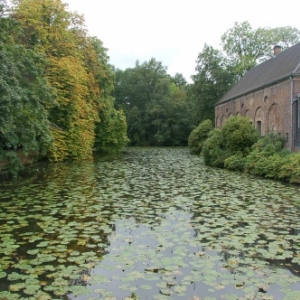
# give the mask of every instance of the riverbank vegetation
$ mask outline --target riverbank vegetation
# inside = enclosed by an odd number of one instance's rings
[[[0,77],[0,171],[6,168],[16,175],[22,168],[24,162],[28,163],[35,158],[44,158],[51,161],[90,159],[94,152],[118,152],[128,144],[134,146],[183,146],[189,144],[195,146],[195,152],[199,151],[203,145],[198,141],[204,129],[200,128],[197,134],[188,140],[189,134],[198,124],[207,119],[214,122],[214,104],[232,85],[252,67],[258,63],[269,58],[271,46],[276,42],[287,48],[300,40],[300,31],[290,27],[252,29],[248,22],[237,23],[222,36],[222,51],[206,45],[199,54],[196,64],[196,74],[192,77],[193,83],[188,83],[179,72],[172,76],[167,72],[167,67],[154,58],[144,62],[137,61],[134,67],[121,70],[110,64],[108,53],[101,40],[88,34],[83,17],[77,13],[70,12],[66,4],[59,0],[15,0],[8,2],[0,0],[0,60],[1,64]],[[206,124],[207,128],[211,129],[212,124]],[[241,42],[240,36],[246,37]],[[201,139],[206,138],[207,131]]]
[[[16,150],[20,150],[26,155],[31,152],[40,153],[52,162],[67,159],[87,159],[92,157],[93,151],[118,151],[127,144],[127,128],[125,116],[121,110],[116,110],[112,96],[114,78],[113,69],[109,62],[107,51],[100,40],[87,34],[82,16],[67,11],[66,6],[59,0],[52,1],[48,0],[17,0],[9,7],[4,0],[0,0],[0,53],[1,61],[0,84],[0,162],[16,174],[22,166]]]
[[[189,141],[193,139],[193,144],[189,143],[190,152],[203,155],[205,165],[233,170],[243,171],[249,173],[269,178],[279,179],[293,183],[300,183],[300,153],[292,153],[284,149],[284,136],[270,132],[264,136],[260,137],[257,130],[252,125],[247,118],[239,116],[229,118],[221,129],[216,128],[207,133],[207,125],[209,121],[203,121],[190,135]],[[206,139],[204,140],[202,135],[196,135],[200,128],[204,128]],[[194,145],[197,144],[197,137],[200,144],[204,145],[196,151]]]

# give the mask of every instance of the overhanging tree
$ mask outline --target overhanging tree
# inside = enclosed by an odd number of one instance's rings
[[[22,149],[23,153],[27,154],[31,151],[38,153],[45,153],[51,143],[51,137],[48,118],[47,108],[52,107],[54,103],[52,90],[45,76],[44,69],[45,60],[41,54],[33,51],[18,43],[15,39],[16,34],[22,35],[22,31],[18,22],[5,13],[6,7],[3,1],[0,1],[0,61],[1,65],[0,74],[0,161],[7,159],[10,163],[10,169],[14,174],[22,167],[19,159],[16,153],[16,149]]]

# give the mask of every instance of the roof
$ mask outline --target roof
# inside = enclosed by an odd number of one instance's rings
[[[292,75],[300,74],[300,43],[297,44],[280,53],[276,56],[260,64],[247,72],[247,74],[238,81],[217,103],[216,106],[232,100],[247,94],[251,93],[264,87],[279,82],[288,78]]]

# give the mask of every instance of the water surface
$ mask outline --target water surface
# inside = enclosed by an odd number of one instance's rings
[[[0,184],[0,299],[212,299],[300,299],[299,273],[300,269],[300,206],[299,187],[205,166],[200,157],[190,155],[187,148],[132,148],[119,157],[97,158],[93,161],[54,164],[46,166],[40,165],[35,176],[12,183]]]

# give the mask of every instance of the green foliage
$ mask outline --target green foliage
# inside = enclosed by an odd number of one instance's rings
[[[53,106],[53,90],[49,87],[49,83],[45,76],[44,68],[45,62],[44,57],[39,53],[33,51],[19,44],[14,38],[16,32],[20,33],[21,31],[17,22],[9,17],[2,17],[1,14],[0,19],[1,34],[0,35],[0,60],[1,64],[0,75],[0,161],[5,161],[5,164],[14,175],[22,168],[21,163],[15,151],[21,148],[25,156],[30,151],[38,152],[45,154],[51,143],[51,137],[48,118],[47,107]]]
[[[227,167],[231,169],[235,169],[242,170],[245,163],[245,158],[250,151],[252,145],[257,141],[259,136],[257,130],[252,126],[247,118],[239,116],[229,118],[225,123],[223,129],[215,129],[204,143],[202,153],[204,157],[204,162],[208,165],[219,167]]]
[[[284,157],[284,161],[281,166],[278,177],[286,180],[292,183],[296,183],[300,184],[300,153],[292,153]]]
[[[132,145],[149,145],[168,146],[187,145],[187,137],[191,129],[191,123],[189,115],[189,105],[185,89],[186,82],[181,74],[176,74],[174,79],[167,74],[166,69],[161,63],[152,58],[152,59],[142,64],[136,62],[135,68],[129,68],[124,71],[116,70],[115,90],[116,106],[124,111],[127,120],[128,128],[128,135]]]
[[[190,152],[194,154],[200,154],[202,150],[203,145],[208,136],[209,132],[214,129],[212,121],[208,119],[200,123],[198,127],[193,130],[189,136],[188,140],[188,144]]]
[[[246,160],[245,171],[253,174],[273,178],[288,179],[288,176],[286,176],[285,172],[281,172],[281,168],[285,165],[288,155],[289,156],[287,151],[283,149],[284,142],[284,138],[281,134],[270,133],[259,139],[253,146],[252,149]]]
[[[98,151],[112,153],[117,152],[121,150],[126,146],[129,141],[127,134],[127,128],[126,119],[124,113],[120,110],[116,110],[113,105],[113,98],[111,97],[106,100],[105,105],[100,114],[100,121],[96,127],[96,133],[95,150]]]
[[[246,162],[246,158],[243,154],[243,153],[238,152],[238,153],[233,155],[229,157],[224,160],[224,167],[231,170],[236,170],[243,171],[245,167]]]
[[[283,150],[284,138],[281,134],[270,133],[258,139],[258,134],[246,118],[238,117],[234,117],[227,120],[222,129],[215,129],[211,131],[203,146],[202,153],[205,164],[216,167],[222,167],[233,170],[245,171],[252,174],[270,178],[279,179],[294,183],[300,183],[300,153],[291,153],[284,149]]]
[[[189,97],[194,104],[194,108],[193,117],[198,124],[207,119],[214,121],[214,111],[216,102],[221,98],[221,96],[227,92],[234,82],[234,76],[231,71],[226,60],[221,51],[217,50],[210,46],[205,45],[203,50],[198,56],[197,65],[196,69],[198,73],[192,77],[194,82],[188,92]]]
[[[20,148],[25,154],[29,152],[46,153],[49,160],[78,159],[91,158],[97,137],[96,148],[117,149],[126,144],[126,122],[123,113],[114,109],[110,96],[113,90],[113,75],[112,68],[108,63],[109,58],[101,41],[96,38],[88,36],[84,24],[83,17],[67,10],[65,4],[59,0],[13,0],[13,9],[6,6],[4,1],[0,0],[0,60],[1,64],[0,77],[0,158],[1,166],[5,165],[17,172],[20,167],[20,163],[17,155],[13,152]],[[100,121],[99,115],[103,123],[96,128]]]
[[[237,153],[242,153],[243,156],[246,156],[249,152],[252,145],[258,140],[259,136],[258,132],[252,125],[249,121],[249,119],[241,116],[235,116],[237,117],[232,117],[227,120],[224,125],[222,129],[222,133],[224,136],[226,152],[228,157]]]
[[[225,142],[224,140],[224,136],[221,130],[221,129],[216,128],[209,132],[208,138],[204,142],[201,154],[203,155],[205,164],[210,166],[219,167],[224,167],[225,154],[225,150],[224,146]]]

